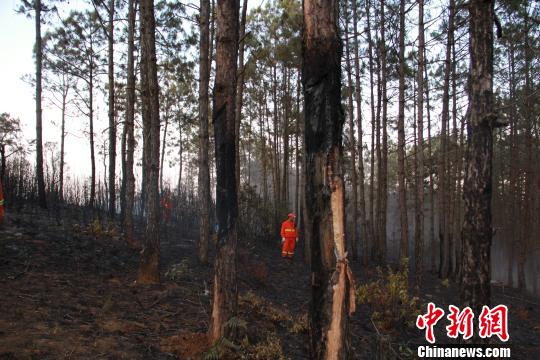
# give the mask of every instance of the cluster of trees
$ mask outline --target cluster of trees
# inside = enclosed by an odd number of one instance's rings
[[[355,308],[347,301],[352,284],[346,253],[365,265],[386,263],[397,246],[399,257],[414,257],[415,283],[421,286],[423,270],[430,268],[444,278],[461,279],[463,302],[477,307],[489,302],[490,252],[494,227],[510,251],[506,280],[513,285],[516,265],[518,287],[526,288],[525,267],[528,255],[538,251],[537,217],[540,212],[540,169],[534,159],[540,148],[538,128],[539,54],[538,4],[534,2],[510,0],[497,2],[451,0],[436,4],[403,0],[325,1],[316,6],[311,0],[276,0],[248,11],[248,2],[201,0],[199,5],[154,0],[91,1],[85,11],[62,12],[51,3],[35,0],[22,8],[36,18],[36,184],[32,186],[42,207],[47,207],[46,187],[64,201],[64,144],[68,115],[75,110],[88,119],[91,172],[87,194],[76,196],[88,206],[96,209],[97,180],[94,126],[97,91],[107,94],[108,125],[103,154],[106,172],[104,204],[111,220],[120,216],[127,242],[135,243],[134,220],[137,195],[145,224],[139,282],[159,282],[159,197],[164,188],[164,161],[179,154],[178,193],[184,189],[196,195],[199,230],[198,252],[201,263],[208,263],[209,239],[216,223],[217,233],[212,318],[209,333],[212,340],[226,335],[225,322],[235,316],[237,301],[235,258],[240,222],[253,221],[238,216],[258,204],[270,232],[277,231],[281,216],[292,209],[298,213],[306,258],[314,274],[312,306],[312,350],[318,357],[347,350],[343,342],[327,340],[325,333],[329,331],[344,340],[347,314]],[[45,178],[42,132],[42,90],[51,95],[61,112],[61,142],[52,183]],[[5,148],[14,142],[0,131],[2,177],[5,171]],[[395,201],[399,216],[399,227],[388,215]],[[47,14],[48,31],[41,35],[42,13]],[[142,166],[141,180],[134,177],[139,159]],[[393,239],[392,229],[399,228],[399,239]],[[245,194],[258,200],[245,201]]]

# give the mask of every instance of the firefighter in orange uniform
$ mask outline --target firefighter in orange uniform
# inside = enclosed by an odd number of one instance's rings
[[[161,204],[163,208],[163,216],[165,224],[168,224],[170,220],[171,216],[172,208],[172,204],[169,191],[167,189],[164,194],[161,198]]]
[[[295,223],[295,219],[296,217],[294,213],[288,214],[288,219],[283,222],[281,227],[282,249],[282,257],[292,259],[294,254],[296,243],[298,239]]]
[[[1,179],[0,180],[0,226],[2,226],[4,221],[4,200],[3,189]]]

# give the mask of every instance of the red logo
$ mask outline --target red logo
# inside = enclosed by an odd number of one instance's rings
[[[491,309],[487,306],[483,306],[482,312],[478,318],[478,335],[482,338],[488,338],[497,335],[501,341],[505,342],[509,340],[508,325],[508,309],[506,305],[499,305]],[[465,341],[473,336],[474,326],[473,322],[474,314],[470,307],[466,307],[462,311],[456,306],[450,305],[447,317],[449,324],[446,328],[448,338],[457,338],[460,334]],[[430,302],[427,307],[427,314],[417,316],[416,325],[419,330],[425,330],[425,338],[431,344],[435,343],[434,328],[438,321],[443,317],[445,313],[443,309],[437,307],[434,303]]]
[[[444,315],[444,309],[436,307],[434,303],[430,302],[428,305],[428,310],[427,314],[423,316],[419,315],[416,322],[416,326],[420,329],[426,329],[426,333],[425,336],[427,341],[433,344],[435,341],[433,330],[434,327],[437,323]]]

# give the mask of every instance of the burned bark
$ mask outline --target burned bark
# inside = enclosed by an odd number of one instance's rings
[[[344,206],[344,183],[342,177],[342,136],[344,116],[340,101],[341,95],[341,71],[340,64],[342,48],[338,27],[339,2],[335,0],[316,2],[312,0],[304,0],[303,57],[303,79],[305,106],[305,127],[306,165],[305,169],[306,187],[306,228],[309,228],[311,246],[312,292],[310,315],[311,359],[333,359],[346,358],[348,354],[348,317],[354,310],[354,295],[351,271],[348,264],[346,248]]]
[[[236,175],[235,102],[236,97],[239,12],[238,2],[233,0],[218,0],[217,4],[216,59],[216,70],[213,103],[213,112],[216,164],[216,212],[218,225],[217,242],[217,253],[214,267],[213,304],[210,324],[208,334],[210,341],[214,342],[224,336],[232,340],[235,336],[225,324],[236,315],[238,298],[236,275],[237,220],[238,212]]]

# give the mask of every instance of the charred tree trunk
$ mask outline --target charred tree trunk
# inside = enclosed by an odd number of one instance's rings
[[[226,328],[226,323],[237,313],[236,249],[237,245],[237,222],[238,212],[236,174],[235,104],[237,79],[238,29],[238,2],[234,0],[218,0],[217,4],[216,61],[216,71],[213,102],[213,114],[216,162],[216,211],[218,224],[217,245],[217,252],[214,268],[213,297],[213,304],[210,324],[208,333],[210,341],[214,342],[224,336],[230,339],[236,338],[231,328]]]
[[[91,171],[90,195],[90,199],[89,204],[90,208],[94,208],[95,204],[96,190],[96,176],[95,153],[94,128],[94,111],[93,106],[94,98],[94,64],[93,59],[90,60],[89,81],[89,127],[90,149]],[[92,42],[90,46],[92,47]]]
[[[462,230],[463,245],[462,254],[462,277],[460,293],[462,306],[470,306],[477,315],[481,312],[482,306],[490,304],[490,250],[492,238],[492,222],[491,205],[492,183],[492,164],[493,144],[492,133],[496,123],[496,115],[492,112],[494,108],[493,89],[493,35],[494,1],[478,0],[470,0],[469,5],[469,24],[470,78],[468,142],[464,183],[464,194],[465,214]]]
[[[199,234],[198,253],[199,261],[203,264],[208,263],[208,251],[210,232],[210,192],[209,155],[209,131],[208,127],[209,105],[209,86],[210,68],[209,45],[210,40],[209,35],[210,5],[210,0],[200,0],[200,42],[199,65],[199,169],[198,178],[199,224]]]
[[[45,190],[45,186],[43,164],[43,147],[42,124],[42,73],[43,51],[41,32],[41,0],[34,0],[35,20],[35,43],[36,75],[36,156],[36,170],[38,190],[38,197],[40,206],[43,210],[47,208],[47,202]]]
[[[348,265],[346,250],[344,204],[344,183],[342,177],[341,159],[342,155],[342,134],[344,117],[341,105],[341,69],[340,64],[342,49],[338,26],[339,2],[334,0],[318,2],[311,0],[304,0],[303,5],[304,14],[303,43],[303,78],[305,109],[306,183],[306,210],[308,214],[306,228],[310,228],[311,241],[312,295],[310,313],[311,359],[340,359],[348,357],[348,317],[354,310],[354,294],[351,271]]]
[[[126,170],[124,174],[126,186],[126,199],[124,215],[124,229],[126,241],[131,246],[134,242],[134,227],[133,216],[135,188],[135,179],[133,171],[134,163],[134,151],[135,147],[134,128],[135,98],[135,84],[134,61],[134,50],[135,46],[134,42],[135,24],[135,0],[129,0],[128,7],[128,19],[127,60],[126,113],[125,125],[126,129]]]
[[[159,224],[159,166],[160,154],[159,150],[160,144],[159,89],[157,74],[157,69],[155,39],[155,20],[153,0],[141,0],[140,5],[141,56],[141,79],[143,116],[146,115],[150,117],[142,122],[148,127],[147,136],[144,140],[146,149],[145,158],[145,165],[147,169],[146,190],[145,206],[146,210],[145,239],[141,253],[138,279],[139,283],[147,284],[160,283],[160,256],[159,247],[160,243]]]
[[[64,199],[63,195],[64,193],[64,176],[65,154],[65,126],[66,108],[68,92],[66,88],[66,81],[64,84],[62,96],[61,121],[61,142],[60,155],[59,178],[59,199],[62,203]],[[65,80],[65,74],[63,78]]]
[[[372,247],[374,247],[375,239],[375,212],[374,203],[375,199],[374,194],[375,166],[375,142],[376,124],[375,111],[374,88],[373,71],[374,73],[373,58],[373,48],[371,30],[371,20],[370,12],[371,4],[369,0],[365,1],[366,7],[367,30],[368,46],[369,66],[370,80],[370,96],[371,118],[371,147],[370,180],[369,203],[369,217],[370,221],[369,230],[369,235]],[[365,253],[363,257],[364,265],[367,265],[368,259],[369,244],[366,243]],[[361,155],[360,158],[362,160]]]
[[[408,230],[407,207],[406,185],[405,176],[405,124],[404,126],[405,118],[405,0],[400,0],[399,15],[400,19],[399,42],[399,105],[397,129],[398,129],[398,145],[397,149],[398,155],[398,177],[399,199],[400,220],[401,228],[400,258],[408,257]]]
[[[116,133],[115,110],[115,94],[114,71],[114,22],[115,4],[114,0],[109,0],[108,11],[109,18],[108,21],[108,87],[108,106],[109,128],[109,187],[109,214],[110,218],[114,218],[116,214],[116,187],[115,183],[116,175]]]

